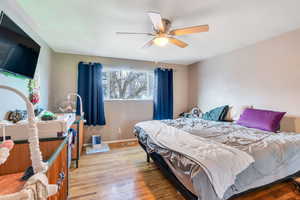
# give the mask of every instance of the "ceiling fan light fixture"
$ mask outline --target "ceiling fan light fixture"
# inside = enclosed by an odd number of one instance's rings
[[[167,37],[157,37],[153,40],[154,44],[156,44],[158,46],[164,46],[169,43],[169,38]]]
[[[175,37],[178,36],[193,34],[197,33],[208,32],[209,30],[209,25],[200,25],[188,27],[181,28],[170,30],[171,26],[171,21],[167,19],[161,17],[160,13],[156,12],[148,12],[148,15],[151,21],[153,30],[153,33],[148,33],[126,32],[117,32],[117,34],[138,35],[144,35],[153,36],[153,38],[145,44],[142,48],[148,48],[154,45],[162,47],[167,45],[169,43],[181,48],[185,48],[189,45],[188,44]]]

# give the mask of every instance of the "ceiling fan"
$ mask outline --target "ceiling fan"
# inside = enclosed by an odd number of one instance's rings
[[[207,25],[202,25],[183,28],[178,29],[170,30],[171,26],[171,21],[167,19],[162,18],[160,14],[161,13],[153,12],[148,12],[148,16],[149,16],[152,23],[154,32],[152,33],[147,33],[125,32],[116,32],[116,34],[140,35],[144,35],[153,36],[153,38],[144,45],[143,48],[147,48],[153,45],[154,44],[158,46],[164,46],[168,44],[169,43],[171,43],[179,47],[184,48],[188,46],[188,44],[180,40],[175,38],[174,36],[178,36],[196,33],[204,32],[208,32],[209,30],[209,26]]]

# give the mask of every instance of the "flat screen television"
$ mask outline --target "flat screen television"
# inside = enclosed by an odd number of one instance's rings
[[[6,15],[2,11],[0,14],[0,71],[4,72],[8,72],[13,74],[18,75],[32,79],[34,76],[37,64],[40,51],[40,45],[37,43],[30,37],[16,24]]]

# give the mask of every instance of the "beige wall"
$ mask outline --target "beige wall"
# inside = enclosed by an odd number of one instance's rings
[[[49,101],[50,74],[50,70],[53,52],[41,38],[31,29],[31,25],[28,21],[28,18],[26,14],[24,14],[22,10],[15,1],[11,0],[1,0],[0,7],[0,12],[3,11],[11,18],[29,35],[36,41],[41,45],[41,50],[38,62],[37,70],[36,75],[40,76],[41,98],[41,106],[47,109]],[[0,120],[4,118],[5,114],[8,110],[20,109],[24,109],[25,105],[21,99],[20,99],[14,94],[4,90],[0,90],[0,97],[1,101],[0,112]],[[7,85],[18,89],[26,94],[28,93],[27,85],[27,81],[13,77],[7,77],[0,73],[0,85]]]
[[[224,55],[215,57],[189,66],[189,108],[197,104],[204,112],[215,106],[227,104],[237,104],[242,105],[246,104],[253,105],[258,108],[271,109],[281,111],[287,111],[287,118],[284,119],[282,125],[283,130],[291,130],[300,132],[300,108],[299,104],[300,100],[300,30],[287,33],[278,37],[265,41],[256,44]]]
[[[77,55],[55,53],[54,58],[54,65],[52,71],[51,97],[50,102],[52,110],[56,110],[57,105],[64,100],[69,92],[77,92],[77,66],[80,61],[91,62],[100,62],[106,67],[124,67],[142,69],[154,69],[154,63],[150,62],[132,60],[111,58],[97,57]],[[85,142],[88,142],[92,134],[98,134],[102,135],[103,139],[107,141],[129,139],[134,137],[132,132],[134,124],[140,121],[152,119],[153,109],[153,105],[152,101],[146,100],[127,100],[125,101],[115,100],[105,101],[105,112],[107,125],[101,128],[99,127],[91,127],[86,131]],[[176,116],[187,109],[188,93],[188,71],[186,66],[180,65],[171,65],[165,64],[169,67],[173,67],[175,69],[174,80],[174,115]]]

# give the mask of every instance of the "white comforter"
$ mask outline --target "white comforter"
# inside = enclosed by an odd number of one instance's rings
[[[234,184],[237,175],[247,168],[254,161],[253,157],[245,152],[229,146],[211,140],[196,136],[184,131],[167,125],[159,121],[148,121],[139,123],[136,125],[146,131],[149,137],[160,147],[169,149],[176,152],[181,153],[200,165],[206,173],[216,193],[221,200],[224,194],[229,187]]]

